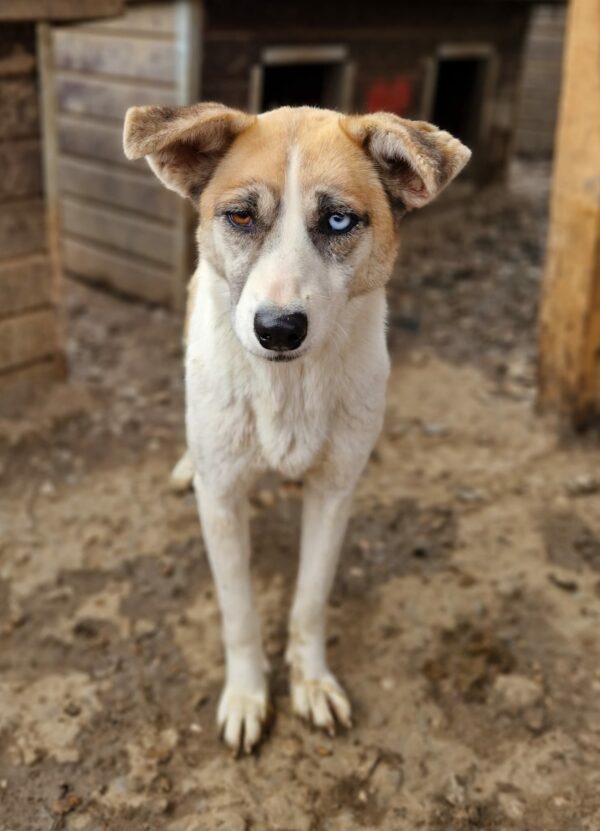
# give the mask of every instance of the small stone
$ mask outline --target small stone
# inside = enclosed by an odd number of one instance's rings
[[[456,497],[462,502],[469,504],[479,503],[485,500],[485,494],[480,489],[460,488],[456,493]]]
[[[456,774],[452,773],[449,777],[447,785],[443,793],[444,799],[451,805],[455,807],[461,806],[465,804],[466,796],[465,786],[461,780]]]
[[[545,710],[542,706],[536,706],[527,711],[525,718],[525,723],[527,727],[533,734],[538,735],[544,732],[548,725],[548,722]]]
[[[450,432],[448,427],[443,424],[439,423],[430,422],[422,423],[422,430],[423,434],[429,437],[440,437],[447,436]]]
[[[508,674],[501,674],[496,678],[493,689],[493,697],[495,705],[500,711],[510,715],[518,715],[541,702],[543,695],[542,687],[538,683],[523,676]]]
[[[40,487],[39,494],[47,498],[52,498],[56,493],[56,489],[54,485],[50,480],[46,480]]]
[[[157,627],[154,622],[144,619],[136,619],[133,628],[134,634],[136,638],[145,638],[150,637],[156,633]]]
[[[565,488],[569,496],[573,497],[577,497],[593,495],[600,492],[600,479],[592,474],[588,473],[581,473],[565,483]]]
[[[76,702],[70,701],[72,702],[68,702],[64,708],[64,712],[71,717],[77,717],[81,712],[81,708]]]
[[[393,679],[389,677],[386,677],[380,680],[380,685],[382,689],[389,692],[395,688],[395,683]]]
[[[498,796],[498,803],[500,808],[508,820],[521,820],[525,811],[525,807],[522,801],[512,793],[500,793]]]

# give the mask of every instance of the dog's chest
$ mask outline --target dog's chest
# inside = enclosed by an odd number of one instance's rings
[[[302,367],[285,367],[289,371],[259,378],[253,390],[252,403],[255,419],[256,438],[261,455],[268,466],[291,478],[299,477],[315,462],[330,431],[335,389],[323,383],[321,374]]]

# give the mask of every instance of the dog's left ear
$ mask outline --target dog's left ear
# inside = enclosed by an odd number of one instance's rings
[[[471,151],[457,139],[429,123],[404,119],[392,114],[384,112],[361,116],[347,116],[342,118],[341,126],[350,137],[362,146],[374,162],[388,194],[392,201],[409,210],[424,206],[436,197],[462,169],[471,157]]]

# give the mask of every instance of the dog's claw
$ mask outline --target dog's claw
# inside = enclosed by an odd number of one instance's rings
[[[292,701],[292,706],[295,713],[315,726],[326,731],[330,736],[334,736],[336,731],[336,723],[347,728],[352,727],[351,716],[351,707],[346,694],[333,675],[329,673],[318,679],[307,679],[298,672],[293,672],[291,685]]]
[[[268,702],[266,690],[248,694],[236,691],[226,686],[222,694],[218,710],[218,724],[223,741],[234,751],[236,756],[242,753],[250,754],[255,748],[261,739],[268,712]]]

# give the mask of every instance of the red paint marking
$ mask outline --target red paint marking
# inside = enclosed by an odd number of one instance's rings
[[[409,79],[403,76],[392,79],[378,79],[371,86],[367,93],[367,108],[368,112],[383,111],[392,112],[399,115],[405,115],[409,111],[412,100],[413,85]]]

